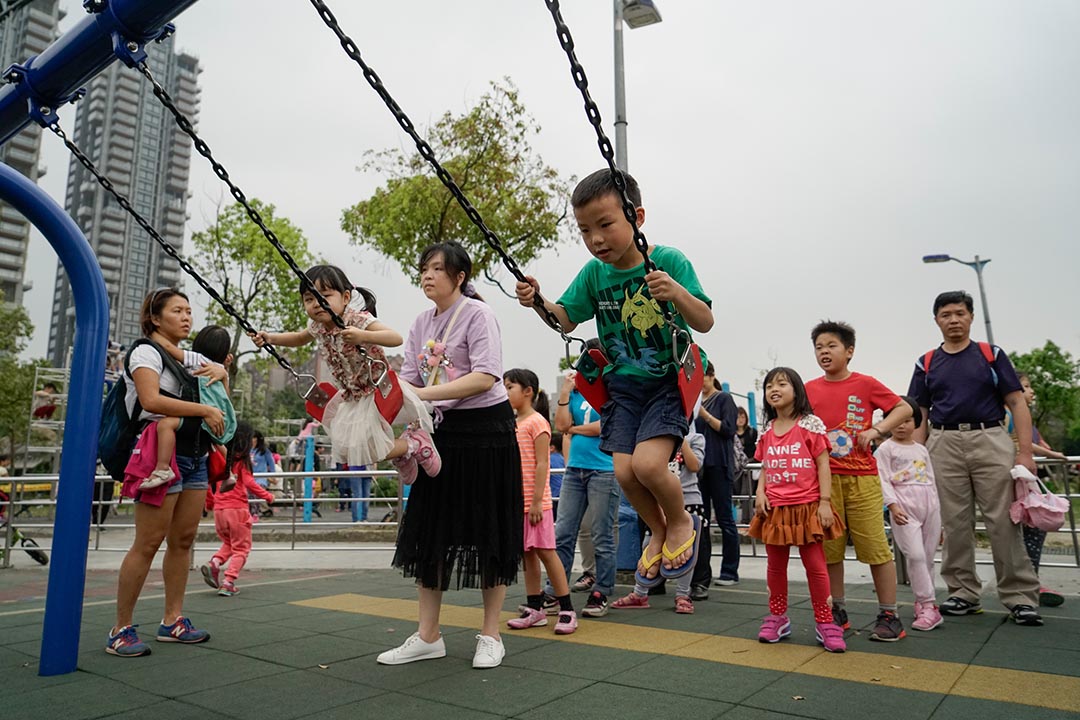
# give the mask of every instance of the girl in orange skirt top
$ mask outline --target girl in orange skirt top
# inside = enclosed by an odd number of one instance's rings
[[[823,422],[813,414],[802,380],[793,369],[778,366],[767,373],[764,383],[766,427],[757,445],[755,458],[762,463],[762,474],[756,494],[754,519],[750,523],[749,534],[765,543],[767,554],[767,579],[770,614],[764,618],[758,638],[762,642],[775,643],[791,634],[791,623],[786,614],[788,603],[787,570],[790,546],[797,546],[806,571],[816,626],[816,638],[829,652],[844,652],[846,648],[842,629],[833,623],[830,602],[830,589],[822,541],[840,536],[843,526],[830,505],[831,479],[829,464],[829,444]]]

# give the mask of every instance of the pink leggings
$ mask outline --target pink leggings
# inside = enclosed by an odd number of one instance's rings
[[[807,545],[799,546],[800,557],[806,571],[815,622],[821,623],[832,622],[832,614],[829,602],[830,587],[825,558],[823,544],[819,542]],[[785,615],[788,607],[788,581],[787,574],[790,546],[768,544],[766,548],[767,556],[767,584],[769,591],[769,610],[774,615]]]
[[[252,547],[252,522],[249,510],[245,508],[229,508],[214,511],[215,529],[223,544],[213,557],[225,570],[225,579],[234,583],[245,564]]]

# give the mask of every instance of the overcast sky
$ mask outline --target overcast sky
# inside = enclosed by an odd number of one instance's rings
[[[975,271],[956,263],[923,265],[924,253],[994,259],[984,272],[995,338],[1007,350],[1027,351],[1051,339],[1080,356],[1080,243],[1080,42],[1080,4],[1071,0],[944,0],[895,2],[658,0],[663,23],[625,33],[630,170],[642,185],[649,242],[677,246],[691,259],[714,302],[715,328],[699,339],[735,392],[746,392],[773,362],[792,366],[808,378],[818,373],[807,334],[819,318],[846,319],[859,331],[854,367],[905,391],[914,358],[941,340],[931,317],[931,300],[942,290],[966,289],[978,298]],[[342,209],[370,195],[385,178],[355,170],[365,152],[409,143],[307,1],[203,0],[177,19],[177,45],[198,55],[203,65],[200,131],[246,193],[270,202],[304,230],[313,248],[380,296],[380,318],[404,332],[429,302],[392,263],[350,246],[338,223]],[[331,0],[330,5],[404,110],[422,127],[448,110],[463,113],[499,78],[510,76],[542,129],[533,146],[550,166],[579,178],[603,165],[543,0],[488,0],[387,2]],[[610,135],[613,116],[612,3],[608,0],[565,0],[563,10]],[[503,326],[505,367],[529,366],[551,379],[563,345],[533,313],[490,290],[486,293]],[[32,244],[28,275],[36,287],[26,298],[37,330],[29,354],[45,355],[56,255],[39,238]],[[189,232],[204,229],[224,188],[197,155],[192,162]],[[589,255],[577,242],[527,268],[555,298]],[[44,138],[45,188],[62,203],[67,159],[57,140]],[[82,15],[81,2],[65,0],[67,29]],[[984,339],[983,309],[977,305],[975,339]]]

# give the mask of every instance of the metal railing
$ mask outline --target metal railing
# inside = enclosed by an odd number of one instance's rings
[[[256,539],[264,542],[253,544],[253,551],[268,550],[297,549],[298,536],[314,529],[329,530],[360,527],[394,529],[395,535],[407,501],[407,496],[401,483],[396,482],[397,496],[342,497],[324,494],[316,498],[313,487],[316,478],[323,483],[343,478],[397,478],[396,471],[364,470],[302,471],[255,473],[257,479],[282,480],[283,496],[274,502],[273,508],[286,510],[285,521],[261,522],[255,526]],[[20,549],[14,541],[16,526],[33,538],[35,530],[51,530],[58,475],[28,475],[3,478],[0,486],[11,484],[7,506],[0,506],[0,516],[9,520],[4,528],[1,569],[10,567],[12,554]],[[1040,459],[1037,464],[1046,468],[1070,504],[1066,526],[1055,534],[1071,537],[1073,561],[1069,563],[1043,560],[1041,567],[1080,568],[1080,535],[1077,530],[1073,501],[1080,500],[1080,492],[1073,492],[1077,480],[1069,475],[1069,467],[1080,463],[1080,457],[1071,457],[1066,461]],[[334,504],[351,504],[366,503],[370,511],[376,507],[387,507],[389,519],[354,522],[350,520],[312,520],[317,508]],[[118,513],[109,523],[99,522],[94,518],[103,519],[93,510],[88,549],[97,552],[127,552],[130,546],[102,546],[102,532],[109,529],[134,529],[134,521],[118,521],[127,513]],[[347,542],[333,541],[314,546],[303,540],[303,551],[382,551],[393,549],[393,545],[365,542],[359,543],[350,538]],[[27,498],[20,491],[22,486],[48,484],[53,488],[48,498]],[[130,507],[135,504],[129,499],[120,498],[106,501],[94,500],[94,507]],[[288,528],[288,541],[266,542],[271,532]],[[753,502],[753,495],[733,495],[733,504],[737,507]],[[212,518],[200,521],[199,530],[212,533],[214,529]],[[751,538],[749,556],[760,557],[758,542]],[[33,516],[33,508],[50,507],[44,518]],[[101,484],[114,482],[107,476],[97,476],[94,482]],[[31,517],[25,522],[17,518],[28,510]],[[985,525],[979,521],[975,528],[976,532],[985,532]],[[754,463],[748,469],[759,470],[761,465]],[[40,549],[47,552],[51,547],[42,543]],[[739,528],[748,528],[748,523],[736,523]],[[197,543],[196,550],[210,549]],[[990,564],[991,560],[979,560],[980,564]],[[563,469],[552,469],[552,473],[562,473]]]

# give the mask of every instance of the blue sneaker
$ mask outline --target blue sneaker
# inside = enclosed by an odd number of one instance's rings
[[[209,633],[204,630],[195,629],[190,620],[181,616],[172,625],[168,626],[161,624],[158,629],[156,640],[164,642],[177,642],[187,644],[194,644],[207,641],[210,637]]]
[[[135,629],[138,625],[128,625],[121,628],[115,635],[109,634],[105,649],[107,653],[122,657],[137,657],[151,654],[151,648],[139,639]]]

